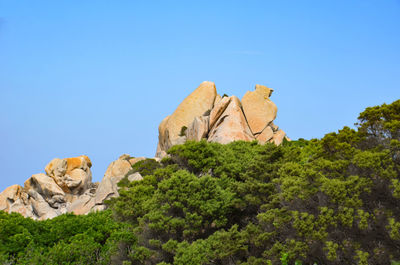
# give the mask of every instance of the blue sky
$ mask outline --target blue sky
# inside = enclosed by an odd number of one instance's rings
[[[153,157],[156,149],[159,122],[174,110],[181,101],[204,80],[214,81],[220,94],[236,95],[240,98],[257,83],[276,89],[271,98],[278,106],[277,124],[292,138],[319,138],[327,133],[355,123],[358,115],[365,107],[390,102],[400,98],[400,0],[286,1],[61,1],[0,0],[0,191],[11,184],[21,184],[34,173],[44,172],[45,165],[54,157],[62,158],[87,154],[92,160],[93,181],[100,181],[108,165],[122,154]]]

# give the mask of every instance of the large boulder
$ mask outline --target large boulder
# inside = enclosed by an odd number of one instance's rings
[[[90,168],[92,164],[90,160],[87,156],[83,155],[82,156],[63,159],[56,158],[51,161],[45,168],[46,174],[54,179],[58,186],[62,188],[64,192],[74,194],[82,194],[89,187],[92,178],[92,174]]]
[[[31,176],[28,180],[26,180],[24,184],[24,188],[26,191],[33,190],[40,194],[44,198],[48,200],[52,198],[54,196],[59,196],[64,197],[65,195],[64,191],[60,188],[54,180],[54,179],[42,173],[38,173],[40,174],[35,174]]]
[[[273,91],[273,90],[265,86],[260,85],[256,85],[255,90],[251,92],[249,91],[243,96],[242,100],[242,104],[245,115],[248,123],[251,130],[254,135],[261,133],[269,124],[271,122],[276,118],[277,112],[277,107],[269,98]]]
[[[184,143],[187,139],[184,135],[184,127],[188,128],[195,118],[201,116],[206,112],[212,109],[217,94],[215,85],[213,82],[205,81],[187,97],[182,102],[177,108],[172,115],[164,119],[159,126],[159,146],[157,154],[158,156],[169,149],[173,145]]]
[[[255,139],[247,123],[243,113],[239,99],[235,96],[231,96],[229,104],[216,122],[214,126],[209,133],[208,142],[216,142],[224,144],[239,140],[247,141],[251,141]]]
[[[139,172],[134,172],[136,173],[131,174],[127,177],[130,182],[136,181],[140,181],[144,179],[143,178]]]
[[[65,184],[63,180],[67,170],[67,161],[68,160],[64,159],[55,158],[46,165],[45,170],[46,174],[54,179],[54,180],[64,191],[68,191],[68,187]]]

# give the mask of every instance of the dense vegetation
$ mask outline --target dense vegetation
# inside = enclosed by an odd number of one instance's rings
[[[14,213],[10,214],[0,211],[0,264],[108,264],[112,263],[111,257],[117,250],[120,239],[128,239],[134,236],[128,231],[128,225],[113,221],[111,212],[108,210],[102,212],[92,213],[85,216],[77,216],[70,214],[65,214],[50,220],[40,221],[35,221],[29,218],[25,218],[18,214]]]
[[[331,133],[320,139],[285,142],[280,147],[272,144],[259,145],[255,142],[236,142],[226,145],[204,142],[188,142],[183,145],[172,147],[169,151],[170,157],[158,163],[150,159],[138,162],[132,169],[141,173],[145,180],[131,183],[126,179],[120,182],[120,197],[109,201],[110,210],[85,216],[64,215],[51,220],[37,222],[12,214],[0,213],[0,258],[4,263],[35,264],[238,264],[246,265],[285,264],[389,264],[400,257],[400,99],[391,104],[368,108],[360,114],[356,130],[345,127],[337,133]]]

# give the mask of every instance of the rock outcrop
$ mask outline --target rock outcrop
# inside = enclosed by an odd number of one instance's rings
[[[254,91],[248,91],[243,97],[241,101],[235,96],[227,97],[228,96],[221,97],[216,91],[214,83],[210,82],[204,82],[181,103],[172,115],[166,117],[159,125],[159,140],[156,153],[156,157],[161,158],[167,155],[168,149],[174,145],[181,144],[188,140],[200,141],[201,139],[205,139],[210,142],[216,142],[224,144],[239,140],[250,141],[257,140],[260,144],[264,144],[268,142],[274,143],[278,145],[282,143],[285,138],[288,140],[286,133],[278,128],[273,122],[277,114],[277,107],[270,99],[273,89],[260,85],[256,85]]]
[[[167,155],[168,149],[175,145],[182,144],[189,140],[199,141],[205,139],[210,142],[215,142],[225,144],[238,140],[249,141],[257,140],[260,144],[271,143],[279,145],[286,139],[290,140],[284,131],[279,129],[273,122],[277,114],[277,107],[270,99],[273,90],[265,86],[256,85],[255,90],[245,94],[241,101],[235,96],[220,96],[217,92],[214,82],[204,82],[187,97],[183,101],[172,114],[166,117],[159,125],[159,138],[156,155],[156,161]],[[41,220],[55,217],[64,213],[86,214],[92,211],[102,210],[106,208],[105,201],[113,197],[119,196],[119,188],[117,184],[125,177],[129,181],[139,181],[143,179],[140,173],[131,171],[132,165],[147,158],[141,157],[133,158],[128,155],[123,155],[109,165],[100,183],[92,183],[91,160],[86,155],[63,159],[55,158],[45,166],[45,173],[35,174],[25,181],[24,186],[14,185],[7,188],[0,194],[0,210],[10,212],[16,212],[28,217]]]
[[[102,210],[106,208],[104,201],[112,197],[119,196],[117,184],[121,179],[127,175],[133,164],[144,159],[143,157],[136,158],[132,158],[128,155],[123,155],[118,159],[110,164],[101,182],[99,183],[92,183],[92,174],[90,168],[92,164],[90,160],[87,156],[82,156],[62,159],[56,158],[51,161],[45,168],[46,174],[41,173],[33,175],[25,181],[24,186],[14,185],[7,188],[0,194],[0,210],[19,213],[26,217],[42,220],[52,218],[64,213],[86,214],[91,211]],[[128,181],[138,181],[143,179],[139,173],[134,173],[128,177]]]

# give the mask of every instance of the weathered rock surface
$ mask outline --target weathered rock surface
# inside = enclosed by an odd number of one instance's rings
[[[208,141],[211,142],[216,142],[224,144],[239,140],[247,141],[251,141],[255,139],[247,123],[242,110],[240,101],[236,96],[232,96],[229,104],[225,110],[220,116],[216,122],[214,127],[210,130]]]
[[[277,114],[277,107],[270,99],[273,89],[260,85],[256,85],[254,91],[248,92],[244,95],[241,102],[237,97],[222,97],[216,93],[214,82],[204,82],[188,97],[182,102],[171,116],[167,116],[159,125],[159,141],[157,146],[156,157],[160,159],[167,155],[167,150],[174,145],[181,144],[188,140],[200,141],[202,139],[206,139],[210,142],[216,142],[224,144],[238,140],[251,141],[256,139],[260,144],[264,144],[270,142],[280,145],[285,137],[289,139],[273,122]]]
[[[92,174],[90,168],[92,165],[90,159],[86,156],[81,156],[73,158],[59,159],[53,159],[45,168],[46,174],[41,173],[33,175],[25,181],[24,186],[14,185],[7,188],[0,194],[0,210],[19,213],[26,217],[42,220],[56,217],[61,214],[69,212],[77,214],[85,214],[93,211],[105,209],[104,200],[108,199],[114,196],[118,196],[118,191],[117,184],[128,172],[132,168],[131,165],[146,158],[143,157],[133,158],[128,155],[122,155],[119,159],[111,163],[100,183],[92,183],[91,178]],[[139,181],[143,179],[139,173],[135,173],[130,177],[129,181]]]
[[[251,92],[249,91],[243,96],[242,101],[243,109],[247,120],[251,130],[253,134],[259,133],[271,122],[276,118],[277,112],[277,107],[269,98],[273,90],[264,86],[260,85],[256,85],[255,90]]]

